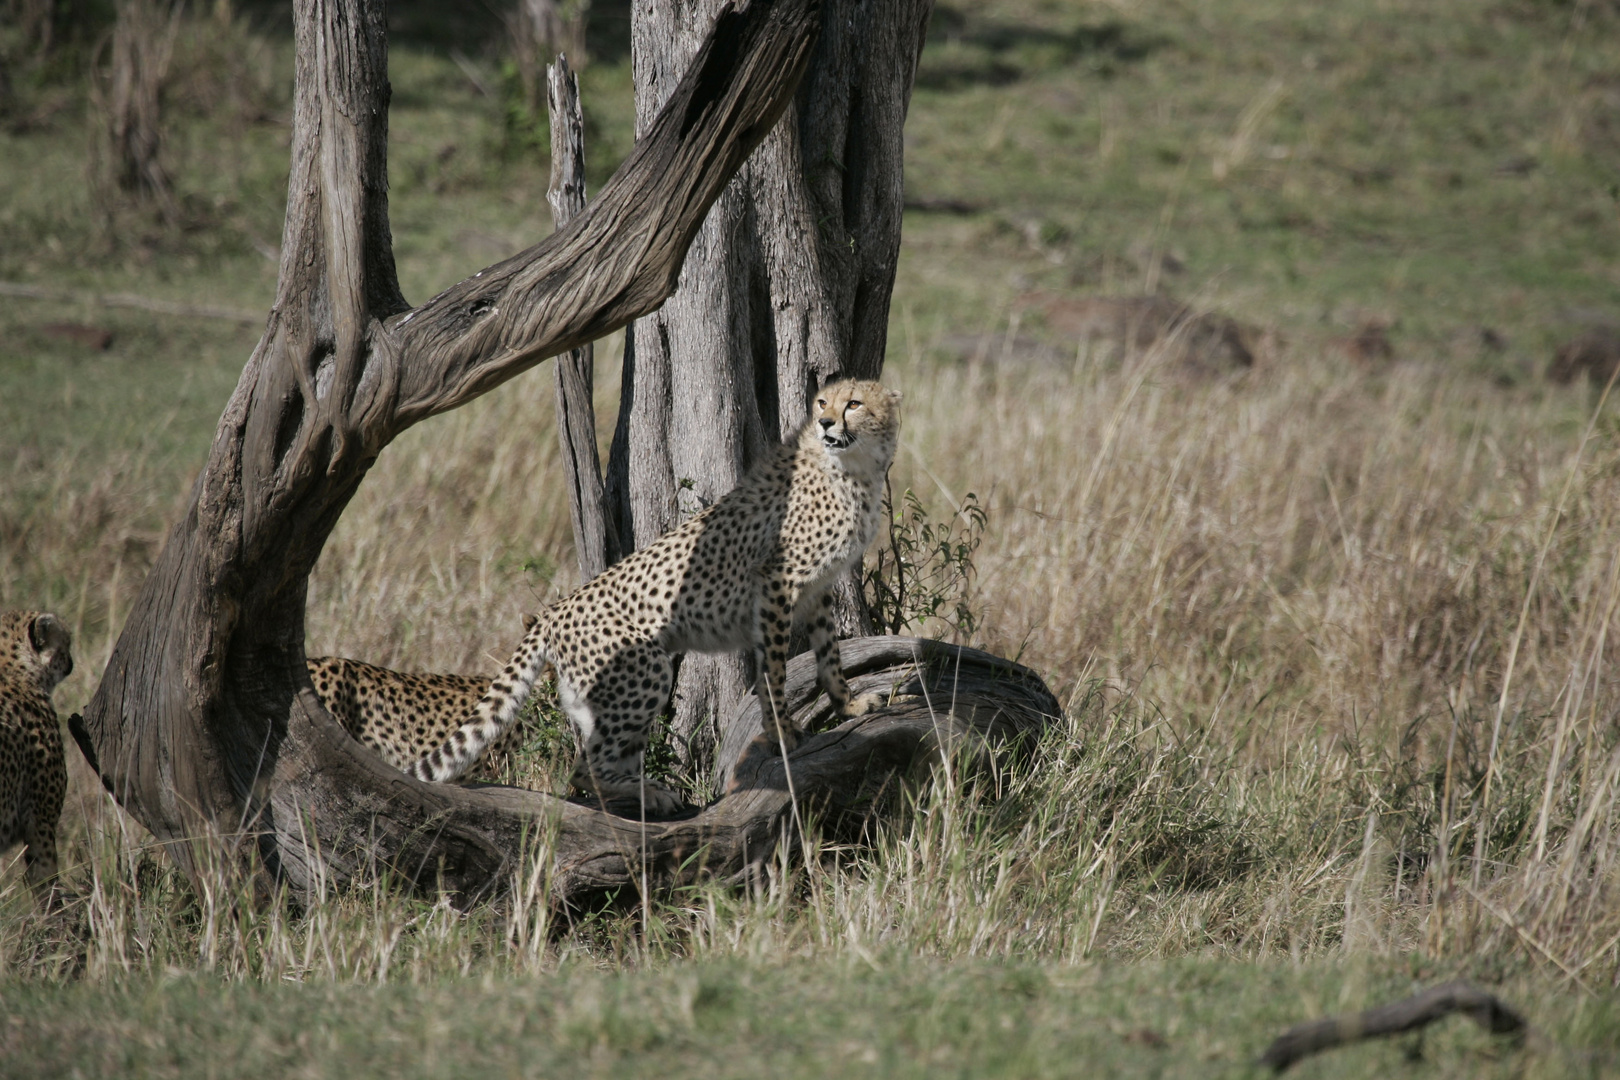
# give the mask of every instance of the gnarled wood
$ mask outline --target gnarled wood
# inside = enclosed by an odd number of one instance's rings
[[[1058,704],[1030,671],[975,651],[896,637],[848,642],[843,655],[857,692],[896,686],[891,705],[807,741],[792,760],[791,786],[783,762],[762,751],[730,765],[731,793],[686,821],[641,824],[541,793],[505,788],[422,784],[391,768],[346,734],[319,704],[304,668],[304,608],[308,577],[333,526],[379,452],[408,425],[464,403],[548,356],[577,347],[656,307],[674,286],[687,248],[726,183],[785,110],[813,53],[817,0],[754,0],[741,11],[725,5],[630,157],[594,201],[547,240],[411,309],[397,287],[386,199],[386,46],[382,0],[298,0],[293,158],[277,300],[221,420],[207,463],[127,621],[96,695],[72,730],[110,791],[194,873],[202,844],[236,840],[255,846],[262,865],[306,897],[386,869],[394,881],[479,897],[506,887],[522,853],[544,831],[551,849],[554,899],[571,903],[648,878],[670,884],[700,873],[745,876],[787,839],[795,802],[837,822],[858,821],[876,795],[922,756],[999,747],[1041,728]],[[789,703],[805,723],[819,715],[808,656],[790,666]],[[748,701],[725,730],[751,733],[760,727]]]
[[[129,616],[81,727],[109,790],[190,870],[196,865],[188,840],[249,837],[266,867],[304,892],[343,882],[365,865],[384,865],[471,895],[491,886],[522,833],[555,802],[539,796],[500,796],[412,782],[349,739],[314,700],[303,663],[306,582],[328,535],[377,454],[408,425],[462,404],[549,356],[587,342],[656,307],[673,288],[688,245],[720,190],[785,110],[810,58],[817,30],[816,0],[762,0],[722,10],[665,108],[594,203],[552,237],[411,309],[397,288],[387,214],[385,9],[381,0],[299,0],[295,7],[296,73],[292,162],[277,300],[222,418],[205,468]]]
[[[1033,742],[1060,711],[1058,702],[1034,671],[977,650],[907,637],[868,637],[841,642],[845,668],[856,693],[879,692],[892,698],[888,706],[809,737],[790,757],[791,779],[778,754],[750,741],[728,744],[724,751],[741,756],[727,759],[728,793],[688,820],[640,824],[630,806],[609,807],[627,814],[622,817],[570,803],[560,804],[561,819],[553,843],[553,899],[578,904],[615,889],[638,887],[644,856],[649,880],[658,887],[687,883],[705,875],[739,881],[758,871],[783,843],[795,849],[800,837],[794,822],[796,798],[801,818],[809,813],[843,835],[855,835],[883,792],[890,792],[919,765],[942,761],[945,754],[962,763],[982,762]],[[833,720],[832,706],[814,684],[814,656],[805,653],[789,663],[786,696],[793,719],[815,731]],[[751,698],[727,730],[759,732],[758,701]],[[491,797],[515,801],[522,797],[508,788]]]

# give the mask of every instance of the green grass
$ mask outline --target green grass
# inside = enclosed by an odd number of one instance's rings
[[[1306,1013],[1347,1009],[1406,993],[1426,972],[1390,962],[1243,966],[1197,958],[1152,963],[1057,966],[969,961],[947,964],[897,954],[839,961],[706,962],[609,972],[576,963],[539,978],[434,979],[406,985],[236,983],[188,974],[100,986],[27,986],[9,995],[1,1061],[9,1076],[121,1075],[204,1076],[228,1075],[375,1076],[888,1077],[1231,1077],[1269,1075],[1251,1065],[1268,1041]],[[1344,1049],[1296,1068],[1296,1077],[1531,1077],[1605,1074],[1620,1062],[1614,1006],[1556,1000],[1529,1010],[1546,1041],[1522,1051],[1458,1018],[1418,1036]],[[1533,983],[1514,983],[1525,997],[1546,989]]]
[[[77,901],[61,919],[35,915],[14,866],[0,873],[0,1073],[368,1074],[1236,1075],[1286,1025],[1466,974],[1525,1008],[1546,1037],[1517,1050],[1463,1023],[1306,1063],[1295,1076],[1607,1075],[1616,1072],[1620,833],[1613,759],[1620,688],[1620,460],[1612,402],[1585,443],[1596,394],[1538,378],[1551,352],[1591,311],[1620,319],[1619,17],[1605,4],[1499,0],[1469,4],[990,0],[939,7],[907,126],[907,211],[886,377],[907,391],[907,438],[894,475],[938,519],[971,490],[989,511],[968,598],[980,620],[973,642],[1038,667],[1068,709],[1030,770],[987,792],[944,785],[855,849],[829,850],[760,895],[705,888],[563,926],[544,911],[544,882],[519,875],[512,903],[466,913],[371,887],[298,908],[254,895],[224,869],[193,884],[175,873],[75,761],[64,851]],[[73,627],[78,668],[55,699],[64,715],[88,700],[118,627],[202,460],[255,328],[120,309],[0,299],[0,606],[56,609]],[[279,14],[249,6],[259,30],[188,21],[169,149],[183,220],[168,230],[134,207],[99,215],[89,193],[89,110],[69,56],[15,80],[38,122],[0,135],[0,279],[264,311],[272,299],[286,176],[291,55]],[[334,533],[309,589],[309,649],[422,670],[494,670],[518,635],[518,616],[573,580],[548,376],[540,372],[405,434],[384,453]],[[536,131],[511,122],[510,83],[483,14],[443,23],[403,5],[392,55],[391,210],[402,287],[415,303],[550,232]],[[1077,346],[1040,314],[1049,299],[1137,293],[1154,285],[1267,331],[1248,376],[1189,384],[1152,354],[1119,364],[963,356],[962,340],[1038,338],[1066,358]],[[617,45],[582,73],[593,186],[631,146],[630,65]],[[1367,321],[1389,323],[1397,363],[1353,369],[1333,342]],[[606,429],[616,407],[618,338],[599,347],[598,410]],[[97,353],[46,332],[59,321],[110,329],[111,349]]]
[[[1156,275],[1159,284],[1296,336],[1317,337],[1369,314],[1395,323],[1405,352],[1449,352],[1486,325],[1508,337],[1513,357],[1538,370],[1574,308],[1612,309],[1620,292],[1620,213],[1614,104],[1603,94],[1620,60],[1610,14],[1594,5],[1511,2],[1464,5],[1394,2],[1317,5],[1284,2],[1073,4],[996,1],[939,9],[908,126],[907,187],[915,199],[954,200],[981,208],[957,223],[922,214],[908,218],[907,286],[920,274],[980,319],[999,317],[1030,289],[1134,292],[1151,280],[1155,253],[1169,252],[1185,269]],[[976,276],[961,273],[962,256],[985,262]]]

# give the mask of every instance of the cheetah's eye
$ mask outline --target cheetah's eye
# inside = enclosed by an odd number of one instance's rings
[[[849,407],[856,409],[863,408],[863,402],[859,400],[851,400],[849,403]]]
[[[827,400],[824,398],[820,398],[817,402],[817,408],[825,408],[827,404]]]

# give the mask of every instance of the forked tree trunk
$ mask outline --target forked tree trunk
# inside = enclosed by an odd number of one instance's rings
[[[662,308],[634,324],[626,345],[620,410],[607,481],[620,537],[627,548],[640,548],[735,486],[762,451],[793,432],[808,414],[810,399],[821,384],[840,376],[875,378],[881,374],[901,227],[903,127],[933,0],[825,0],[822,33],[793,108],[750,158],[714,206],[689,252],[677,291]],[[690,655],[680,662],[671,727],[691,773],[716,777],[727,766],[715,754],[751,683],[751,657]],[[717,0],[672,0],[633,5],[632,25],[638,131],[648,130],[675,88],[720,4]],[[840,636],[872,632],[852,574],[840,585]]]
[[[463,404],[552,355],[590,341],[657,307],[673,288],[685,251],[716,196],[785,110],[807,64],[817,31],[816,0],[756,0],[743,11],[724,9],[663,111],[588,210],[538,246],[478,273],[414,309],[400,296],[387,214],[386,136],[389,94],[383,0],[299,0],[295,7],[296,80],[292,166],[277,299],[223,416],[185,517],[175,526],[133,608],[80,730],[108,789],[163,842],[251,835],[266,865],[304,891],[372,865],[391,865],[412,878],[439,874],[453,890],[486,888],[539,815],[555,812],[556,800],[541,796],[492,796],[410,780],[346,737],[318,705],[304,670],[306,582],[336,521],[380,451],[409,425]],[[170,847],[189,870],[194,857],[183,842]]]
[[[809,61],[817,30],[817,0],[755,0],[741,12],[726,6],[630,156],[587,209],[548,239],[411,309],[398,290],[389,234],[385,174],[388,91],[383,0],[297,0],[297,64],[292,167],[276,305],[222,417],[208,460],[120,635],[99,689],[72,731],[109,790],[192,873],[230,841],[253,848],[265,868],[305,897],[386,870],[395,881],[477,897],[508,885],[526,844],[550,836],[552,896],[563,903],[636,882],[646,864],[661,883],[707,872],[730,877],[769,857],[794,806],[780,762],[768,757],[738,766],[732,793],[687,821],[642,825],[532,791],[423,784],[395,770],[343,732],[319,704],[304,670],[306,581],[332,528],[378,454],[409,425],[465,403],[550,356],[584,344],[654,309],[672,292],[687,247],[726,183],[786,109]],[[887,637],[851,644],[844,653],[857,691],[896,687],[896,703],[812,740],[792,761],[797,799],[854,815],[920,752],[1035,730],[1058,706],[1033,673],[972,651]],[[817,702],[805,658],[795,665],[789,705],[806,720]]]

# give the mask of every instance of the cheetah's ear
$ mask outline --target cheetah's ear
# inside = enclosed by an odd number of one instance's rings
[[[900,404],[903,400],[903,393],[898,390],[890,388],[885,388],[888,392],[890,403],[896,405]]]
[[[532,630],[538,621],[538,615],[531,613],[526,613],[522,616],[522,620],[525,631]]]
[[[71,638],[66,628],[56,616],[48,613],[39,615],[29,625],[29,640],[36,653],[41,653],[54,646],[66,645]]]

